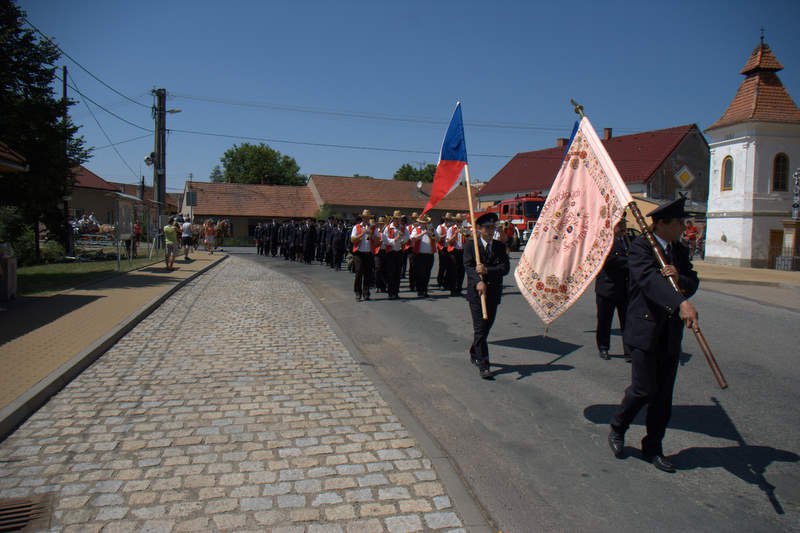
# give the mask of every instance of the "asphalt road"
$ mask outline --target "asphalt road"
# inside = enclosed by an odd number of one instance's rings
[[[353,275],[314,265],[300,264],[246,253],[253,260],[304,282],[383,379],[450,456],[492,522],[503,532],[563,531],[800,531],[800,409],[797,301],[759,303],[757,286],[745,296],[725,293],[734,285],[714,283],[712,291],[701,289],[694,298],[704,332],[731,386],[723,392],[718,388],[692,335],[685,337],[670,426],[663,447],[678,469],[676,474],[661,473],[642,460],[637,447],[644,431],[642,416],[628,432],[625,459],[614,459],[607,445],[608,421],[630,379],[630,366],[623,361],[620,336],[612,336],[612,361],[604,361],[597,357],[594,340],[595,308],[591,290],[546,332],[543,325],[521,297],[510,274],[506,279],[505,295],[489,341],[496,379],[484,382],[467,359],[472,327],[466,301],[435,290],[428,299],[417,299],[403,281],[400,301],[389,301],[380,293],[371,302],[355,302],[352,290]],[[796,299],[798,292],[787,292],[787,299]]]

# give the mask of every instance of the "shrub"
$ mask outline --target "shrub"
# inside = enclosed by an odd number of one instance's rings
[[[51,239],[43,244],[40,251],[42,260],[45,263],[53,263],[62,261],[65,255],[65,250],[63,245]]]

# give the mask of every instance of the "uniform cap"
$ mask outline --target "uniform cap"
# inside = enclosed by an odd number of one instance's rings
[[[476,223],[477,226],[490,225],[495,225],[499,218],[497,214],[492,212],[484,214],[477,218]]]
[[[663,205],[650,212],[649,215],[653,220],[665,219],[686,218],[689,216],[684,209],[686,198],[682,196],[677,199]]]

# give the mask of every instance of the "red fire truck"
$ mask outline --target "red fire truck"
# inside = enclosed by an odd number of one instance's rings
[[[498,214],[500,223],[507,222],[514,228],[514,237],[518,243],[522,243],[526,242],[530,232],[537,220],[545,202],[545,198],[538,192],[534,192],[523,196],[518,195],[514,198],[506,199],[479,212],[475,213],[476,218],[487,212],[493,212]]]

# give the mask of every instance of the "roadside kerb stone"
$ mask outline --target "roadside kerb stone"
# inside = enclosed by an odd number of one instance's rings
[[[65,388],[0,445],[0,498],[24,497],[43,492],[55,493],[52,527],[89,530],[126,528],[184,532],[193,528],[227,530],[262,530],[367,531],[460,530],[463,526],[431,464],[301,287],[286,277],[234,256],[178,291]]]

